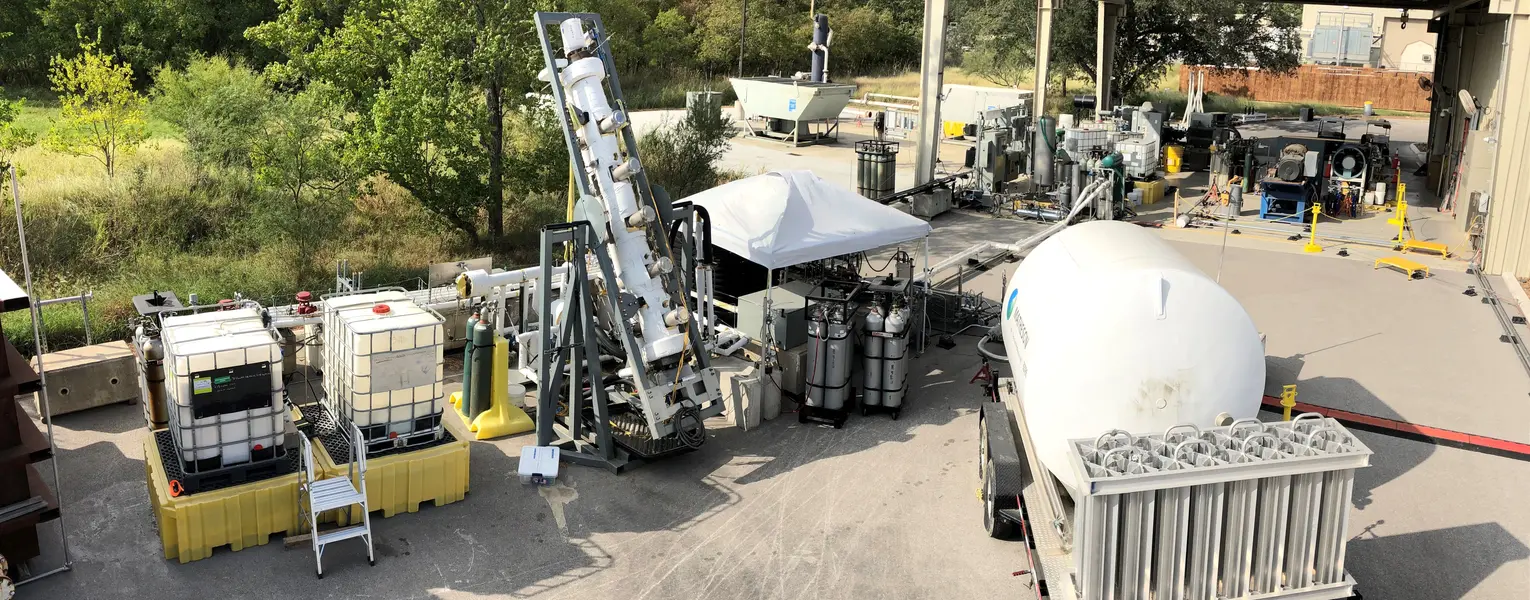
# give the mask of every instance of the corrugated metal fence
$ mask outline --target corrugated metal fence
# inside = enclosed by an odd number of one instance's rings
[[[1206,87],[1208,92],[1269,102],[1309,102],[1358,107],[1371,100],[1376,108],[1425,112],[1430,111],[1429,94],[1419,87],[1418,80],[1421,74],[1380,69],[1303,65],[1293,73],[1284,75],[1249,69],[1207,70]],[[1201,67],[1180,67],[1179,91],[1188,90],[1189,73]]]

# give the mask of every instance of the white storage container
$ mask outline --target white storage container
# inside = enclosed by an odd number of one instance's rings
[[[384,291],[328,297],[323,301],[324,369],[325,404],[333,413],[360,428],[372,452],[392,447],[400,437],[405,445],[439,438],[440,420],[445,404],[443,381],[444,321],[437,313],[418,306],[402,292]]]
[[[265,325],[256,308],[241,308],[166,318],[163,323],[168,424],[186,472],[198,472],[281,457],[287,412],[283,408],[283,391],[280,341],[274,330]]]
[[[1078,490],[1079,476],[1068,462],[1068,440],[1096,436],[1113,428],[1133,432],[1160,432],[1171,426],[1188,423],[1210,428],[1222,412],[1236,419],[1257,416],[1265,384],[1265,353],[1252,319],[1235,298],[1152,231],[1123,221],[1095,221],[1068,227],[1040,244],[1020,263],[1010,281],[1003,305],[1003,340],[1038,458],[1069,490]]]

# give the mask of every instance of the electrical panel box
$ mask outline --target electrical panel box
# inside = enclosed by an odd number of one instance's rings
[[[806,315],[807,301],[805,295],[794,292],[783,286],[777,286],[771,296],[771,307],[776,316],[773,321],[772,335],[777,346],[784,348],[794,348],[807,342]],[[763,290],[739,297],[738,310],[738,329],[752,337],[758,337],[763,329],[765,320],[765,298],[767,291]]]

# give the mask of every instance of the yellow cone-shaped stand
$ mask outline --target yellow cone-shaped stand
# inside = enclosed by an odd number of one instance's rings
[[[491,407],[476,417],[470,425],[470,431],[474,432],[476,440],[487,440],[530,431],[534,428],[534,424],[527,414],[519,407],[511,405],[508,390],[509,348],[507,339],[497,338],[493,358],[492,394]]]
[[[454,392],[449,396],[449,401],[451,406],[455,408],[459,407],[461,401],[462,391]],[[458,410],[460,411],[460,407]]]

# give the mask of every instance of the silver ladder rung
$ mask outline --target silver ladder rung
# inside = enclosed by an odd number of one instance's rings
[[[311,511],[320,512],[365,503],[365,497],[359,492],[348,478],[332,478],[314,482],[310,485]]]
[[[333,530],[318,533],[317,540],[321,546],[331,543],[353,538],[367,536],[371,533],[366,525],[354,525]]]

